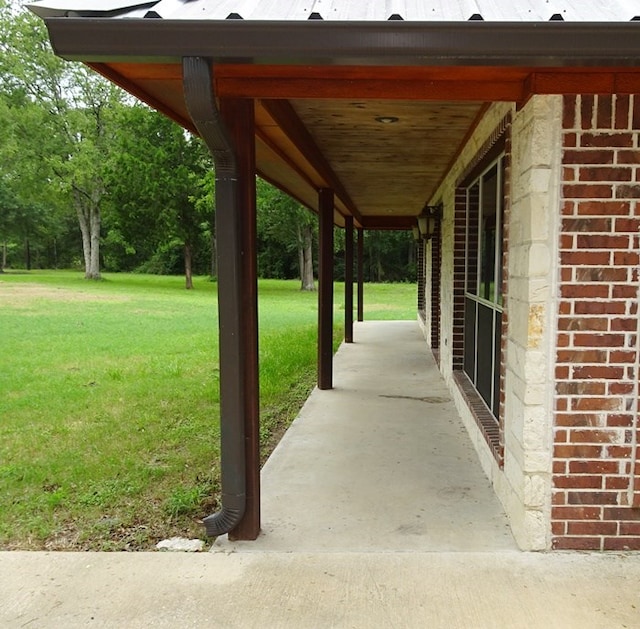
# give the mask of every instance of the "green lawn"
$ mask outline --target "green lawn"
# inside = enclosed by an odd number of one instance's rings
[[[121,550],[150,548],[161,538],[175,535],[202,536],[203,530],[197,519],[217,508],[219,436],[216,284],[196,278],[194,291],[184,291],[182,278],[122,274],[106,276],[105,282],[88,282],[72,271],[0,274],[0,548]],[[315,381],[317,294],[300,292],[296,281],[261,280],[259,289],[262,452],[265,456],[305,400]],[[415,317],[415,285],[365,285],[365,319],[406,319]],[[336,343],[342,336],[343,301],[341,285],[336,284]]]

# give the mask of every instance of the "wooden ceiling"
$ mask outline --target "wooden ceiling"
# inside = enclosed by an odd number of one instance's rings
[[[430,202],[451,163],[474,128],[489,101],[525,102],[532,93],[626,93],[639,90],[640,77],[627,69],[534,69],[518,67],[446,67],[434,68],[261,66],[246,64],[214,67],[214,93],[220,98],[252,98],[255,103],[257,172],[314,211],[317,207],[319,188],[333,188],[336,202],[335,223],[342,226],[346,215],[354,216],[356,226],[372,229],[409,229],[425,203]],[[92,67],[188,129],[194,130],[184,102],[181,65],[174,63],[91,63]]]
[[[447,167],[482,107],[481,103],[455,103],[384,100],[295,99],[291,101],[262,100],[258,103],[256,119],[258,140],[257,153],[258,168],[262,175],[314,209],[318,188],[331,187],[336,191],[337,223],[343,224],[341,216],[349,214],[354,216],[358,224],[386,228],[408,228],[435,191]]]

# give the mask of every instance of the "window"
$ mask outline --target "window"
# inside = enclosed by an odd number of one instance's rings
[[[502,313],[502,247],[504,180],[504,156],[500,155],[466,189],[465,281],[464,330],[464,352],[463,369],[497,420],[499,415],[499,391]]]

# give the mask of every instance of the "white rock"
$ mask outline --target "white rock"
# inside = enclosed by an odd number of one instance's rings
[[[156,544],[156,548],[160,550],[191,552],[198,552],[203,550],[204,546],[204,541],[197,539],[191,539],[176,537],[174,537],[169,539],[163,540]]]

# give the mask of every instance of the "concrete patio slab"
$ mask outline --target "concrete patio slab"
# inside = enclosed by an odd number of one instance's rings
[[[328,551],[370,552],[376,551],[517,551],[504,512],[479,464],[473,448],[416,321],[379,321],[355,324],[353,344],[342,344],[334,359],[334,390],[314,390],[301,412],[264,467],[262,474],[262,534],[256,542],[233,543],[231,547],[248,551],[272,550],[305,552]],[[227,549],[229,544],[222,537],[217,546]]]
[[[116,553],[14,553],[0,553],[0,627],[11,629],[28,627],[67,629],[84,627],[129,629],[205,627],[231,629],[369,629],[373,627],[405,629],[619,629],[640,627],[640,556],[621,555],[502,553],[288,553],[262,552],[222,554]]]

